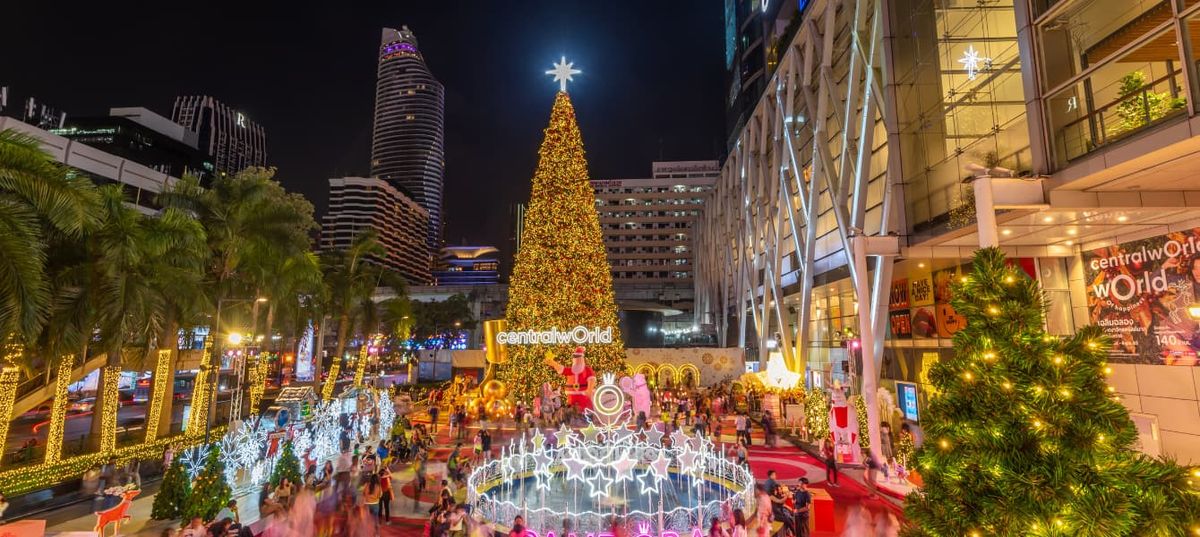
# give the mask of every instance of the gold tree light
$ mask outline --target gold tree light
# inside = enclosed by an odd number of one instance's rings
[[[57,362],[54,386],[54,397],[52,401],[51,413],[47,438],[45,457],[45,464],[50,465],[58,463],[62,458],[62,448],[65,432],[65,421],[67,416],[68,390],[71,380],[71,373],[75,359],[74,355],[60,356]]]
[[[213,359],[212,354],[212,341],[209,337],[205,343],[202,353],[200,366],[193,382],[192,405],[188,422],[187,434],[191,435],[202,434],[207,421],[209,404],[210,382],[207,378],[211,373]]]
[[[15,344],[10,344],[5,347],[4,359],[0,364],[0,441],[6,441],[11,422],[17,387],[20,377],[20,370],[14,364],[20,358],[22,351],[22,346]]]
[[[168,388],[172,388],[173,378],[170,369],[171,349],[159,349],[157,353],[154,374],[152,380],[152,392],[147,411],[145,439],[148,443],[154,441],[158,435],[159,422],[161,417],[161,404],[165,397],[174,396],[167,393]]]
[[[595,205],[595,197],[589,182],[584,148],[571,101],[565,90],[557,94],[539,154],[539,162],[534,176],[530,204],[525,216],[521,245],[516,257],[510,288],[510,298],[507,310],[507,331],[569,329],[577,326],[613,328],[612,344],[593,344],[587,346],[587,360],[598,376],[605,371],[623,372],[626,368],[625,355],[617,325],[617,312],[612,287],[612,280]],[[552,351],[561,361],[570,355],[573,344],[509,346],[509,362],[501,366],[499,374],[517,400],[530,400],[544,382],[559,383],[561,378],[544,362],[545,351]]]

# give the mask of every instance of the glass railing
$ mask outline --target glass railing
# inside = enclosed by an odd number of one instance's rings
[[[1048,112],[1057,159],[1061,165],[1090,153],[1100,148],[1126,138],[1151,126],[1187,113],[1180,68],[1149,81],[1141,71],[1130,72],[1102,89],[1094,89],[1094,79],[1086,79],[1061,91],[1047,100]],[[1107,99],[1100,98],[1107,93]]]

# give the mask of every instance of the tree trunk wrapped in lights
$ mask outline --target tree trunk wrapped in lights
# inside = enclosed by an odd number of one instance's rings
[[[7,441],[9,427],[14,416],[12,416],[16,393],[20,378],[20,370],[13,363],[22,353],[22,346],[15,344],[10,344],[6,350],[4,363],[0,363],[0,442]]]
[[[1170,461],[1150,459],[1134,449],[1137,433],[1127,411],[1105,380],[1108,343],[1099,328],[1091,325],[1066,338],[1049,335],[1044,330],[1045,299],[1038,283],[1007,262],[999,249],[990,247],[975,254],[972,273],[955,283],[952,305],[968,322],[954,337],[955,358],[939,360],[928,376],[938,391],[924,412],[925,440],[915,459],[925,487],[907,498],[908,534],[916,536],[1121,536],[1180,535],[1200,525],[1200,495],[1188,489],[1188,471]]]
[[[355,365],[354,387],[361,387],[365,376],[365,371],[369,354],[369,346],[370,338],[364,338],[364,342],[360,348],[358,358]]]
[[[340,362],[335,359],[330,368],[328,378],[322,389],[322,401],[330,401],[333,396],[337,378],[340,373]]]
[[[156,354],[154,375],[151,379],[151,396],[146,407],[147,416],[145,422],[145,440],[150,443],[157,438],[160,425],[161,412],[163,411],[163,400],[172,397],[173,385],[173,375],[171,371],[172,351],[168,349],[159,349]]]
[[[208,397],[211,390],[211,382],[207,377],[212,373],[212,337],[208,337],[205,342],[198,371],[193,382],[190,414],[187,426],[187,434],[191,435],[202,434],[206,425],[209,406]]]
[[[626,368],[625,356],[617,325],[617,312],[612,287],[612,279],[595,205],[595,196],[588,180],[587,162],[573,107],[566,92],[558,92],[539,154],[539,162],[534,176],[530,205],[525,215],[524,230],[511,279],[507,312],[507,330],[514,331],[557,329],[567,331],[577,326],[613,328],[613,343],[587,345],[586,359],[597,375],[605,371],[623,372]],[[543,361],[546,351],[553,352],[561,363],[566,361],[574,344],[509,346],[510,361],[500,368],[500,376],[518,400],[531,400],[545,381],[558,385],[561,377]]]
[[[108,364],[99,370],[95,400],[92,412],[90,444],[91,448],[101,453],[109,453],[116,449],[116,431],[119,406],[119,384],[121,369],[119,353],[110,353]]]
[[[68,389],[71,382],[71,373],[74,365],[75,355],[66,355],[58,358],[56,366],[53,397],[51,401],[51,414],[49,420],[44,460],[46,465],[55,464],[62,460],[62,450],[65,432],[65,424],[69,402],[68,395]]]

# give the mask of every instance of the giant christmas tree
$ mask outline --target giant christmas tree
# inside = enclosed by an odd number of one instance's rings
[[[578,326],[613,328],[613,344],[587,344],[586,356],[588,364],[599,374],[604,371],[623,371],[625,367],[624,350],[617,327],[617,313],[612,288],[612,280],[600,229],[593,191],[588,181],[588,170],[582,140],[570,99],[564,90],[558,93],[539,153],[539,161],[534,177],[530,204],[525,215],[524,228],[510,283],[507,322],[509,331],[559,329],[565,331]],[[544,361],[546,351],[553,352],[560,364],[569,365],[572,345],[509,345],[509,362],[500,368],[500,377],[519,400],[530,400],[544,382],[558,383],[560,378]]]
[[[939,361],[928,375],[937,390],[922,418],[926,440],[916,459],[925,487],[907,498],[908,534],[923,536],[1170,536],[1200,530],[1200,496],[1188,489],[1188,471],[1172,462],[1150,459],[1133,448],[1137,433],[1125,408],[1105,382],[1108,344],[1098,327],[1086,327],[1067,339],[1049,335],[1044,330],[1044,300],[1039,284],[1005,262],[1003,254],[993,247],[976,253],[971,274],[955,284],[952,305],[968,321],[954,336],[955,358]]]

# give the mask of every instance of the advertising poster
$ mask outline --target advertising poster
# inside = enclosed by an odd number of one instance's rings
[[[934,272],[933,276],[934,294],[938,336],[944,338],[950,338],[965,325],[965,319],[957,314],[950,302],[952,298],[952,285],[965,271],[965,267],[955,267]]]
[[[936,319],[934,311],[934,296],[932,279],[930,273],[925,272],[916,274],[909,279],[909,292],[908,297],[911,309],[910,320],[912,335],[916,338],[932,338],[937,336]]]
[[[310,320],[299,342],[295,363],[296,379],[303,382],[308,382],[313,380],[314,368],[313,358],[314,354],[315,333],[313,324]]]
[[[919,422],[917,385],[913,383],[905,382],[896,382],[898,403],[901,411],[905,419],[915,422]]]
[[[909,284],[907,278],[893,280],[891,290],[889,304],[889,320],[890,334],[892,338],[908,339],[912,337],[912,330],[908,296],[909,292]]]
[[[1200,347],[1200,326],[1188,313],[1189,306],[1200,302],[1200,227],[1161,236],[1088,251],[1083,256],[1090,322],[1102,328],[1112,341],[1111,360],[1115,362],[1197,366],[1197,351]]]

